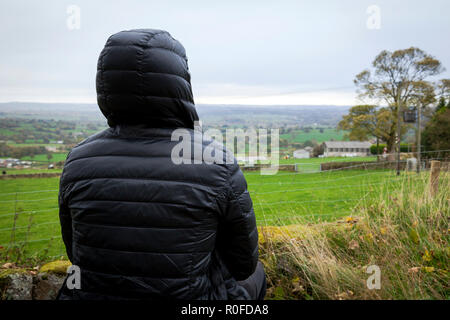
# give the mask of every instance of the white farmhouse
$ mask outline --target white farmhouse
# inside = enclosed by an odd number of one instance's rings
[[[293,157],[299,159],[311,158],[310,157],[312,148],[310,147],[305,147],[307,148],[295,150],[293,153]]]
[[[324,149],[324,157],[347,157],[366,156],[370,154],[370,148],[372,143],[368,141],[328,141],[323,143]]]

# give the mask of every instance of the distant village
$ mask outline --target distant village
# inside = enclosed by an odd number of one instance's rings
[[[0,168],[11,168],[15,167],[16,168],[30,168],[32,164],[32,161],[22,161],[18,159],[14,158],[9,158],[5,159],[0,159]]]

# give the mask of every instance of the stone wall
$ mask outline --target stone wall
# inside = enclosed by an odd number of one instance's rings
[[[363,162],[349,161],[347,162],[332,162],[322,163],[320,169],[321,171],[334,170],[367,170],[384,169],[397,170],[397,163],[395,162],[382,161],[378,162],[374,161],[370,162]],[[445,162],[441,162],[441,171],[449,171],[449,161]],[[425,159],[422,163],[425,169],[429,169],[431,162]],[[406,161],[400,161],[400,170],[405,170],[407,165]]]
[[[0,180],[12,179],[27,178],[43,178],[58,177],[62,174],[59,172],[42,172],[44,173],[40,173],[20,174],[4,174],[0,175]]]
[[[270,165],[262,164],[256,164],[252,166],[240,166],[241,170],[246,171],[257,171],[261,169],[262,168],[268,168],[272,167]],[[295,164],[288,164],[284,165],[279,165],[278,168],[279,171],[290,171],[294,172],[295,170]]]
[[[44,265],[41,267],[29,268],[20,268],[11,263],[5,263],[0,269],[0,300],[54,300],[66,277],[66,270],[70,265],[70,261],[58,260]]]
[[[387,169],[396,169],[396,163],[390,162],[363,162],[351,161],[353,162],[347,161],[349,162],[332,162],[322,163],[320,169],[321,171],[334,170],[338,169],[341,170],[364,170]],[[406,166],[406,162],[400,162],[400,170],[404,170]]]

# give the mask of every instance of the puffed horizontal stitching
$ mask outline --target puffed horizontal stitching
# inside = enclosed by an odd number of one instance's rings
[[[83,157],[72,159],[66,162],[66,166],[67,165],[75,161],[84,159],[102,157],[112,157],[116,156],[118,157],[145,158],[170,158],[170,156],[166,155],[150,155],[152,156],[146,155],[142,155],[118,154],[110,154],[106,155],[96,155]]]
[[[227,188],[230,190],[233,197],[232,199],[234,200],[238,200],[238,198],[248,189],[245,189],[241,192],[236,192],[234,186],[233,181],[233,177],[237,174],[239,174],[239,170],[240,170],[239,166],[237,164],[233,164],[231,168],[230,169],[234,168],[236,165],[236,170],[232,171],[231,170],[227,170],[228,174],[228,178],[227,181],[229,181],[229,184],[227,184]],[[239,200],[238,202],[239,206],[240,206]]]
[[[140,47],[144,49],[159,49],[168,51],[173,53],[178,56],[184,60],[186,60],[186,57],[175,51],[167,48],[160,47],[148,45],[134,44],[117,44],[111,45],[113,44],[108,44],[104,47],[106,48],[119,47],[128,47],[133,46]]]
[[[98,224],[96,223],[82,222],[72,219],[72,222],[76,224],[89,225],[89,226],[107,228],[119,228],[128,229],[163,229],[167,230],[188,229],[193,229],[199,226],[179,226],[175,227],[163,226],[125,226]]]
[[[244,191],[237,196],[236,199],[238,201],[243,205],[248,202],[251,204],[248,210],[244,211],[246,212],[250,211],[252,209],[253,205],[250,195],[249,191],[246,188],[245,191]]]
[[[148,159],[155,158],[171,158],[170,156],[166,155],[140,155],[120,154],[109,154],[107,155],[95,155],[83,157],[72,159],[71,160],[66,162],[67,165],[72,162],[74,161],[91,158],[104,157],[122,157],[141,158],[150,158]],[[195,159],[190,159],[193,160]]]
[[[239,197],[240,198],[246,194],[250,195],[250,194],[248,190],[249,189],[243,189],[243,191],[235,191],[234,188],[231,190],[234,196],[237,201],[240,201]]]
[[[123,33],[139,33],[149,35],[149,34],[152,35],[165,34],[169,35],[169,33],[167,31],[154,29],[132,29],[130,30],[124,30],[120,32]],[[155,32],[150,31],[150,30],[154,30]]]
[[[189,84],[189,83],[188,79],[184,78],[183,76],[171,73],[159,72],[147,71],[143,71],[131,69],[112,69],[107,68],[103,69],[98,69],[99,71],[106,72],[112,71],[129,72],[133,72],[145,74],[147,73],[165,75],[178,77],[182,79]]]
[[[137,201],[125,200],[121,199],[121,200],[101,199],[82,199],[84,200],[71,201],[70,205],[69,203],[69,208],[72,207],[72,203],[89,201],[92,202],[98,201],[99,202],[116,202],[125,203],[123,202],[130,203],[144,203],[151,204],[149,203],[160,204],[172,205],[187,206],[193,208],[202,209],[202,210],[206,209],[210,209],[211,208],[205,206],[203,207],[190,204],[184,204],[171,202],[151,201],[150,200],[144,201]]]
[[[88,245],[77,242],[75,242],[75,245],[84,247],[89,248],[101,250],[113,252],[117,252],[134,253],[138,254],[157,255],[180,255],[185,254],[183,255],[202,254],[206,254],[211,252],[209,251],[202,251],[182,252],[160,252],[140,251],[133,251],[117,249],[112,249],[93,246]]]
[[[245,211],[243,210],[243,216],[246,220],[247,219],[254,215],[254,213],[253,206],[249,209],[251,210]]]
[[[83,157],[79,158],[73,158],[68,160],[70,161],[66,161],[66,164],[78,159],[94,157],[112,156],[127,157],[134,157],[139,158],[137,157],[150,158],[162,158],[166,157],[170,158],[172,156],[166,155],[142,155],[134,154],[136,155],[128,154],[107,154],[103,155],[96,155]],[[113,142],[117,142],[115,141],[120,140],[128,141],[135,140],[148,141],[149,138],[154,138],[150,136],[142,137],[143,136],[139,137],[132,136],[134,137],[124,138],[117,138],[97,139],[86,143],[82,145],[83,146],[86,146],[97,141],[104,140],[109,140]],[[172,142],[179,142],[176,140],[174,141],[162,139],[163,141]],[[197,146],[201,143],[194,141],[193,145]],[[167,136],[159,136],[162,137],[169,137],[169,135],[165,135]],[[82,146],[80,144],[80,146],[75,147],[74,149]],[[205,140],[201,140],[207,142],[209,142]],[[203,142],[201,145],[203,146]]]
[[[99,141],[111,141],[113,142],[118,140],[129,141],[136,140],[149,141],[149,138],[162,138],[171,137],[172,132],[170,132],[170,133],[158,135],[141,136],[119,137],[121,136],[111,135],[110,137],[102,138],[97,138],[90,141],[87,141],[74,147],[72,150],[73,151],[77,149]],[[165,139],[160,139],[160,141],[168,141]],[[152,141],[152,143],[156,142],[157,141]],[[186,128],[182,128],[187,130],[189,130]],[[66,162],[67,163],[71,161]]]
[[[115,96],[127,96],[146,97],[150,97],[163,99],[176,100],[188,103],[194,105],[193,101],[186,100],[186,99],[171,97],[160,96],[150,95],[137,94],[129,93],[122,93],[124,94],[116,93],[108,93],[104,95],[108,97]],[[179,120],[181,119],[175,118],[164,118],[164,120]],[[103,94],[97,94],[97,96],[103,96]]]
[[[133,29],[131,30],[124,30],[119,33],[136,33],[150,35],[154,36],[159,34],[163,34],[170,35],[167,31],[161,30],[152,29],[156,32],[154,32],[144,29]]]
[[[123,136],[114,135],[112,132],[108,133],[110,136],[96,138],[89,141],[85,140],[82,144],[77,145],[73,148],[69,154],[73,151],[83,146],[86,146],[92,143],[99,141],[108,141],[115,142],[118,140],[128,141],[139,140],[149,142],[149,138],[155,139],[156,138],[162,138],[156,141],[151,141],[151,145],[152,144],[159,141],[168,142],[178,142],[169,140],[163,138],[171,137],[172,134],[175,129],[171,130],[166,132],[158,132],[161,134],[153,134],[136,136],[136,135]],[[194,133],[193,129],[187,128],[175,128],[178,129],[183,129],[188,131]],[[201,140],[204,142],[212,142],[209,140]],[[194,143],[198,143],[195,141],[194,139]],[[226,150],[223,150],[225,154]]]
[[[86,141],[81,144],[77,145],[73,148],[71,152],[83,146],[86,146],[92,143],[100,141],[110,141],[114,142],[118,140],[122,140],[126,141],[137,140],[149,141],[149,138],[162,138],[171,137],[172,131],[171,131],[169,135],[169,132],[163,134],[157,135],[139,136],[135,136],[125,137],[121,136],[113,135],[113,133],[108,133],[111,135],[108,137],[96,138],[89,141]],[[159,139],[159,141],[168,141],[165,139]],[[154,143],[158,141],[150,141]],[[187,130],[189,129],[185,128],[183,128]]]
[[[104,179],[113,180],[121,179],[124,180],[137,180],[152,181],[157,182],[155,181],[166,183],[166,182],[181,183],[185,184],[202,186],[208,188],[211,192],[213,188],[213,187],[209,185],[194,181],[190,180],[169,180],[141,177],[134,177],[136,178],[130,177],[89,177],[91,178],[77,179],[68,181],[67,183],[74,183],[83,181],[98,180]]]
[[[113,273],[108,273],[91,270],[82,266],[81,271],[85,271],[86,273],[90,273],[94,274],[112,276],[134,278],[143,278],[152,279],[165,280],[163,279],[173,280],[177,279],[178,280],[190,279],[190,276],[182,277],[153,277],[145,275],[129,275]],[[117,297],[125,297],[122,295],[113,295],[99,291],[86,290],[84,287],[80,291],[88,293],[99,294],[104,296]],[[206,274],[203,272],[200,274],[194,274],[194,277],[199,278],[206,278]],[[131,296],[131,299],[137,299],[142,300],[142,294],[137,294],[140,296],[135,298]],[[209,295],[205,294],[199,297],[206,297]],[[126,297],[126,299],[130,299],[130,297]],[[163,299],[162,297],[159,298]]]
[[[119,276],[134,278],[139,278],[158,279],[162,279],[160,280],[167,279],[188,279],[188,276],[178,277],[165,277],[155,276],[153,277],[145,275],[131,275],[114,273],[110,273],[95,271],[84,267],[80,267],[81,271],[86,271],[92,273],[107,275],[120,277]],[[83,288],[82,291],[89,292],[85,290]]]

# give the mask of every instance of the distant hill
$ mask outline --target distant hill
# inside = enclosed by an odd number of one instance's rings
[[[205,125],[214,124],[225,124],[229,126],[253,126],[276,127],[299,126],[312,126],[314,125],[335,127],[342,118],[342,116],[348,112],[349,106],[322,106],[300,105],[296,106],[278,105],[264,106],[242,105],[198,105],[197,108],[200,118]]]
[[[265,106],[243,105],[211,105],[201,104],[196,106],[200,118],[205,126],[223,126],[223,125],[240,127],[247,126],[279,127],[294,126],[311,126],[313,125],[334,127],[337,123],[348,110],[349,106],[336,106],[328,105],[322,106],[300,105],[296,106],[278,105]],[[10,102],[6,103],[0,103],[0,118],[24,118],[65,120],[74,121],[105,121],[104,118],[96,104],[68,103],[45,103],[23,102]]]
[[[0,103],[0,117],[5,118],[23,118],[64,120],[75,121],[103,121],[104,118],[96,104],[68,103],[46,103],[24,102],[9,102],[7,103]]]

